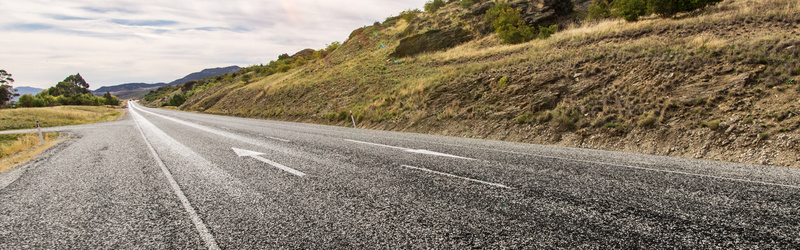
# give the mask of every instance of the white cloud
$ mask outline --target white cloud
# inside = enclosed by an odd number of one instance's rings
[[[71,74],[80,72],[94,88],[130,82],[168,82],[204,68],[238,65],[243,66],[268,62],[283,53],[293,53],[305,48],[321,48],[333,41],[343,41],[353,29],[380,21],[403,10],[423,7],[425,0],[392,1],[388,0],[349,0],[335,1],[313,0],[246,0],[224,1],[192,0],[162,1],[149,0],[121,1],[98,1],[86,0],[64,1],[29,0],[0,2],[0,9],[4,10],[4,18],[0,19],[0,31],[5,35],[0,41],[3,51],[0,55],[0,67],[13,74],[16,86],[50,87]]]

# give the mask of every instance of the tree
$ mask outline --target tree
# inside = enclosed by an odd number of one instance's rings
[[[89,85],[79,74],[71,75],[64,79],[64,81],[60,82],[54,87],[48,88],[48,94],[55,96],[65,96],[69,97],[73,96],[86,94],[90,93],[89,89]]]
[[[120,104],[120,100],[115,96],[111,95],[110,92],[107,91],[103,96],[103,97],[106,101],[105,104],[115,106]]]
[[[33,107],[33,103],[35,99],[33,95],[27,94],[25,94],[21,96],[18,101],[19,105],[23,107]]]
[[[4,105],[14,97],[19,96],[16,89],[13,89],[12,85],[11,85],[14,81],[11,74],[9,74],[6,70],[0,69],[0,105]]]

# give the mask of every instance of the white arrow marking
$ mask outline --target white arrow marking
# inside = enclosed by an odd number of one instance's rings
[[[475,160],[475,159],[464,157],[453,155],[437,152],[421,149],[413,149],[405,148],[394,146],[387,145],[368,142],[358,141],[357,140],[343,139],[346,141],[370,145],[383,147],[395,149],[402,150],[406,152],[420,154],[425,154],[438,156],[455,158],[462,159],[471,160]]]
[[[231,149],[240,157],[251,157],[280,169],[301,177],[305,176],[306,174],[294,169],[288,167],[265,158],[261,157],[264,153],[257,152],[243,149],[235,148]]]

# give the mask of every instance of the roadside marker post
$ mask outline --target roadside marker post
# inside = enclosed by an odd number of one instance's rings
[[[37,127],[40,139],[40,145],[43,145],[44,144],[43,137],[40,125],[39,120],[36,120],[36,127]]]
[[[354,128],[358,128],[356,126],[356,122],[355,122],[352,110],[350,110],[350,113],[351,119],[353,123]]]

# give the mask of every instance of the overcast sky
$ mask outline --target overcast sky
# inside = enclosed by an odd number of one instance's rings
[[[34,0],[2,0],[0,4],[3,13],[0,19],[0,68],[14,75],[14,86],[50,87],[72,74],[80,72],[93,89],[103,86],[134,82],[168,82],[202,69],[234,65],[245,66],[266,63],[283,53],[291,54],[305,48],[319,49],[334,41],[343,42],[354,29],[380,21],[407,9],[422,8],[426,0],[228,0],[224,1],[194,0],[70,0],[66,1]]]

